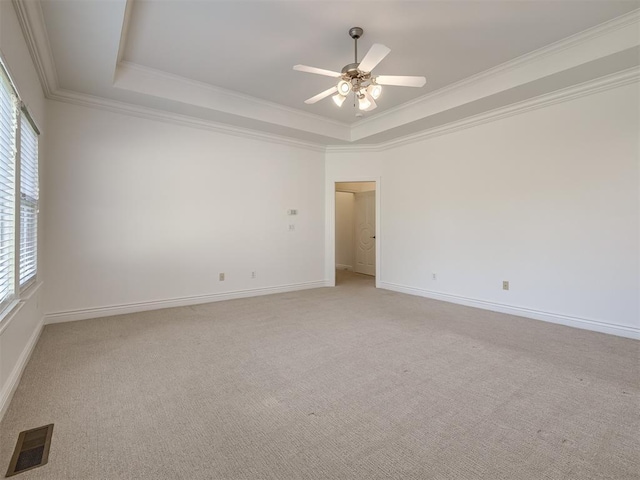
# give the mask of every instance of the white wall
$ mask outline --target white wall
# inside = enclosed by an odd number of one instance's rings
[[[241,137],[56,102],[48,102],[48,162],[46,216],[47,243],[46,247],[47,269],[53,281],[46,291],[47,321],[60,321],[225,298],[229,292],[259,293],[324,285],[324,156],[323,152]],[[287,209],[298,209],[298,216],[287,216]],[[224,283],[217,280],[220,272],[227,274]],[[250,278],[254,270],[258,278]]]
[[[29,290],[29,297],[23,297],[16,309],[0,320],[0,418],[4,414],[30,353],[38,338],[42,325],[42,306],[41,297],[44,274],[42,267],[43,252],[42,245],[43,241],[42,228],[39,228],[39,247],[38,284]],[[36,71],[32,63],[12,2],[2,1],[0,5],[0,54],[7,67],[21,98],[40,127],[44,125],[45,109],[45,101]],[[46,163],[42,141],[46,133],[44,129],[41,136],[39,157],[41,175]],[[41,200],[45,195],[44,189],[41,189]]]
[[[377,181],[379,274],[375,281],[387,288],[614,333],[638,335],[640,276],[639,234],[638,85],[625,86],[389,150],[324,154],[314,151],[53,102],[46,103],[11,1],[0,2],[0,52],[24,100],[43,131],[41,139],[41,210],[39,282],[45,281],[46,298],[41,287],[0,323],[0,416],[42,327],[43,303],[52,321],[224,298],[236,292],[252,294],[320,285],[333,278],[335,263],[335,222],[333,217],[336,181]],[[511,281],[511,291],[501,291],[502,279]],[[286,216],[289,208],[298,208],[299,216]],[[218,282],[218,272],[226,272],[227,281]]]
[[[623,335],[638,335],[640,312],[639,199],[638,84],[617,88],[387,150],[327,154],[327,190],[336,179],[348,181],[350,176],[381,176],[381,283],[382,287]],[[502,280],[510,281],[510,291],[502,291]]]
[[[355,244],[354,233],[355,217],[354,215],[355,197],[354,193],[337,191],[335,194],[335,209],[336,223],[335,246],[335,260],[336,268],[341,269],[353,270],[355,259]]]

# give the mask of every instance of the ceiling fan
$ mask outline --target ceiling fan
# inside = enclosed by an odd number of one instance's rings
[[[358,62],[357,41],[363,34],[363,29],[359,27],[352,27],[349,31],[349,35],[355,40],[355,61],[343,67],[341,72],[337,72],[303,65],[294,65],[293,70],[322,75],[340,79],[336,85],[306,100],[305,104],[313,104],[331,95],[336,105],[341,107],[349,93],[353,92],[358,101],[359,109],[365,111],[371,111],[377,107],[375,100],[379,98],[382,92],[382,86],[396,86],[421,87],[425,85],[426,79],[422,76],[414,76],[372,75],[371,72],[388,54],[391,50],[383,44],[373,44],[361,62]]]

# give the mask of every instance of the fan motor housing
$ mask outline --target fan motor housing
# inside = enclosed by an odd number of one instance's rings
[[[360,73],[358,69],[359,63],[352,63],[343,67],[341,73],[350,77],[350,78],[354,78],[358,76]]]
[[[352,63],[343,67],[341,71],[343,78],[347,77],[351,79],[355,78],[359,78],[363,80],[368,80],[371,76],[371,72],[364,72],[358,69],[360,63]]]

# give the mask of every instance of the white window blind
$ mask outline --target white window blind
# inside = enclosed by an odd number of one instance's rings
[[[15,187],[16,180],[15,175],[17,118],[17,100],[8,79],[0,67],[0,306],[4,306],[8,302],[13,299],[15,292]]]
[[[37,266],[37,229],[39,192],[38,175],[38,134],[29,120],[27,114],[22,112],[20,128],[20,232],[19,283],[20,287],[26,286],[31,280],[35,279]]]

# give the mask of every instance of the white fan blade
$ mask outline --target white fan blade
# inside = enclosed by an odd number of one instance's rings
[[[370,72],[387,56],[390,51],[390,49],[384,45],[380,44],[374,44],[359,64],[358,69],[364,72]]]
[[[415,87],[423,87],[426,82],[426,78],[421,76],[400,76],[380,75],[376,77],[376,83],[382,85],[400,86]]]
[[[325,91],[324,91],[317,95],[306,100],[304,103],[309,104],[313,104],[329,96],[338,91],[337,87],[335,86]]]
[[[313,67],[302,65],[295,65],[293,68],[294,70],[309,73],[322,75],[331,77],[336,78],[341,77],[341,73]]]

